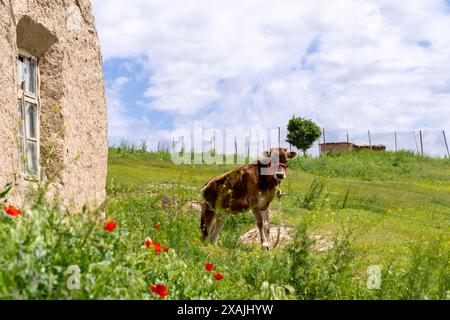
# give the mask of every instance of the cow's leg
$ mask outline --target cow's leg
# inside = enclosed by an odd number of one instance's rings
[[[202,233],[202,238],[205,242],[210,235],[216,215],[215,211],[210,208],[208,204],[204,203],[203,202],[202,208],[201,223],[200,225]]]
[[[218,235],[222,229],[224,224],[224,220],[221,217],[217,216],[216,221],[213,228],[211,233],[210,234],[210,238],[212,243],[216,243]]]
[[[263,249],[268,250],[269,250],[269,243],[266,237],[265,233],[263,229],[264,227],[264,223],[263,218],[261,212],[259,208],[255,208],[257,209],[253,209],[253,212],[258,229],[259,230],[260,238]]]
[[[265,236],[266,240],[270,246],[271,241],[270,230],[269,211],[269,209],[265,209],[267,210],[261,210],[261,215],[263,222],[263,229]]]

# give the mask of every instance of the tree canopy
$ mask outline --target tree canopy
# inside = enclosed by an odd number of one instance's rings
[[[302,150],[304,155],[306,155],[307,150],[311,148],[314,142],[318,140],[322,134],[320,127],[316,123],[309,119],[294,116],[290,119],[287,127],[288,131],[286,142],[294,146],[300,150]]]

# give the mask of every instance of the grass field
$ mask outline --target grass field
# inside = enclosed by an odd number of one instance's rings
[[[228,218],[216,245],[208,245],[200,242],[199,211],[188,204],[201,200],[200,189],[209,178],[235,167],[222,165],[173,165],[168,154],[111,148],[108,173],[106,214],[117,222],[118,228],[112,232],[105,232],[98,214],[87,212],[83,215],[61,214],[57,208],[38,205],[28,214],[14,220],[2,216],[0,242],[2,246],[0,260],[0,298],[110,299],[159,299],[149,288],[151,284],[164,284],[169,294],[165,299],[450,299],[450,161],[419,157],[406,152],[384,153],[361,152],[323,158],[298,158],[291,162],[283,189],[287,194],[283,199],[282,224],[293,228],[293,242],[264,253],[258,244],[248,246],[240,241],[240,236],[255,227],[252,213],[246,213]],[[374,265],[381,267],[381,288],[368,290],[368,268]],[[68,288],[67,282],[72,273],[66,271],[71,266],[76,266],[81,283],[76,289]],[[334,245],[330,250],[318,252],[311,234],[318,235]],[[154,246],[146,247],[146,238],[168,248],[168,252],[155,253]],[[205,263],[214,263],[215,271],[205,271]],[[217,272],[224,277],[219,281],[213,277]],[[272,225],[279,223],[274,213]]]

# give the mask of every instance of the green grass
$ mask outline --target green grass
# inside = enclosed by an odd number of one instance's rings
[[[124,145],[110,150],[106,213],[118,222],[118,228],[110,233],[106,233],[96,211],[72,215],[42,206],[32,208],[31,213],[13,219],[4,215],[0,218],[0,298],[39,299],[159,299],[148,290],[151,283],[161,283],[167,286],[170,299],[450,299],[450,164],[448,160],[418,157],[406,152],[392,153],[352,153],[318,159],[298,158],[291,163],[283,190],[287,194],[283,199],[283,223],[292,227],[295,232],[293,243],[264,253],[258,245],[244,245],[238,238],[254,226],[252,214],[246,213],[228,218],[216,246],[200,242],[199,212],[186,204],[201,200],[200,189],[207,180],[234,167],[229,165],[173,165],[165,152],[151,153]],[[367,268],[372,265],[381,265],[382,277],[381,290],[369,290],[366,285],[368,277]],[[80,268],[80,290],[69,290],[67,269],[74,264]],[[309,234],[318,234],[335,245],[332,249],[319,254]],[[170,248],[169,252],[157,254],[144,246],[147,237]],[[210,261],[224,278],[218,282],[203,266]],[[152,229],[156,223],[160,226],[159,232]],[[275,213],[272,223],[278,223]]]

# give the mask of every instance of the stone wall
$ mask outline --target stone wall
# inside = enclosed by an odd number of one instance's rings
[[[326,155],[327,154],[333,154],[347,151],[351,151],[353,146],[351,143],[343,142],[341,143],[330,143],[320,144],[320,154]]]
[[[320,144],[320,154],[323,155],[331,154],[335,154],[348,151],[355,151],[368,150],[381,152],[385,152],[387,148],[386,147],[385,145],[358,145],[348,142],[338,142],[336,143],[328,143]]]
[[[47,179],[54,180],[50,187],[49,200],[62,202],[66,207],[76,210],[86,204],[90,206],[97,206],[104,200],[107,164],[107,120],[101,56],[94,18],[89,0],[0,0],[0,84],[2,89],[0,93],[0,188],[9,181],[14,181],[16,185],[11,200],[23,205],[28,199],[28,190],[36,187],[36,183],[27,181],[20,177],[17,127],[19,119],[17,101],[17,73],[16,60],[19,48],[26,50],[39,59],[40,77],[40,123],[41,163]]]

